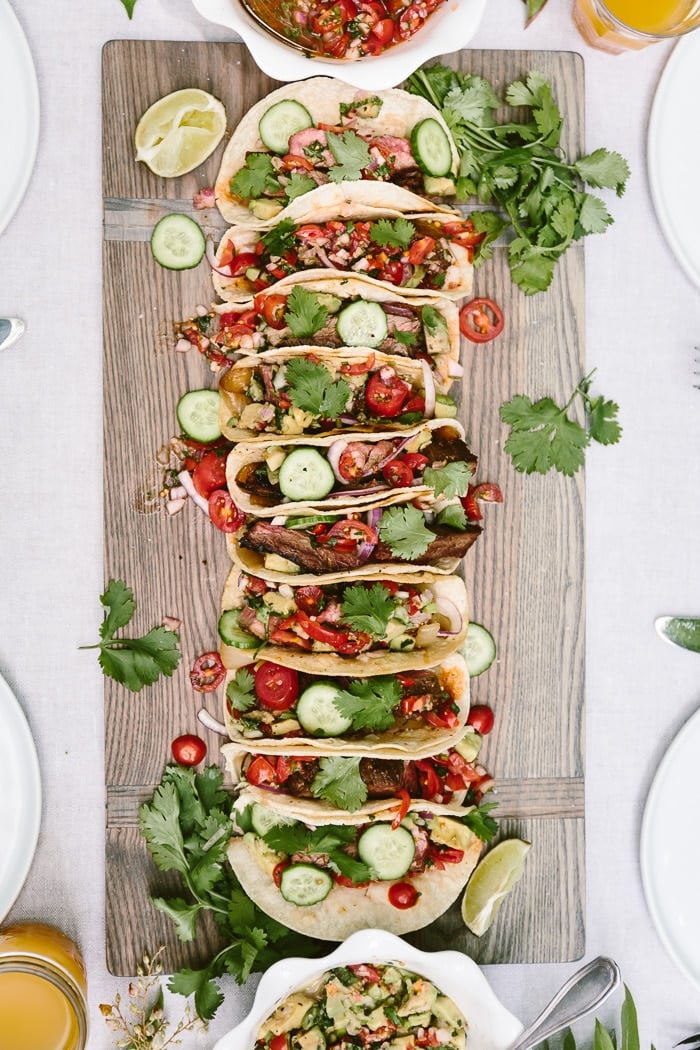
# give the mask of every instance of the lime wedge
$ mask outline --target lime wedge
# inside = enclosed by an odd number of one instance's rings
[[[462,901],[462,918],[469,929],[477,936],[483,935],[490,927],[503,900],[523,874],[526,857],[531,844],[518,838],[511,838],[500,842],[489,851],[476,867],[467,885]]]
[[[226,127],[226,117],[223,104],[208,92],[195,88],[187,88],[173,92],[156,101],[142,116],[137,126],[134,139],[137,161],[143,161],[155,174],[165,177],[176,177],[191,171],[209,157],[223,137]]]
[[[694,618],[663,616],[655,619],[655,627],[660,636],[666,640],[688,650],[695,652],[700,652],[700,618]]]

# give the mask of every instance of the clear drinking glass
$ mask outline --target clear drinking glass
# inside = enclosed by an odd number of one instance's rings
[[[638,50],[660,40],[682,35],[700,26],[700,0],[604,0],[574,0],[573,17],[576,26],[587,43],[596,48],[615,54],[630,50]]]

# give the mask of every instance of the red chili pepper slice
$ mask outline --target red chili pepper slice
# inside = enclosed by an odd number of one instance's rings
[[[408,812],[411,800],[409,793],[405,788],[401,788],[397,793],[398,798],[402,801],[392,821],[392,830],[398,828]]]
[[[483,343],[493,340],[504,330],[504,316],[500,307],[492,300],[488,298],[475,298],[461,308],[459,315],[460,330],[464,336],[472,342]]]
[[[351,364],[347,363],[340,364],[340,372],[345,375],[359,375],[370,371],[374,365],[375,361],[375,354],[373,352],[363,361]]]
[[[197,658],[190,672],[190,680],[193,687],[197,692],[213,692],[221,683],[225,677],[226,671],[218,653],[212,651],[203,654]]]

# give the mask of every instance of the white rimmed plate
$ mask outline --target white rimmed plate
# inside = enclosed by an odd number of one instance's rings
[[[35,851],[41,819],[41,786],[38,759],[29,726],[16,698],[4,679],[0,675],[0,738],[3,742],[3,759],[0,763],[0,826],[3,836],[3,847],[0,851],[0,922],[4,918],[15,900],[27,876]]]
[[[35,162],[39,130],[39,93],[32,57],[23,31],[7,0],[0,0],[0,141],[2,145],[2,163],[0,167],[0,234],[11,220],[25,193]]]
[[[700,95],[700,32],[691,32],[676,44],[661,76],[652,108],[648,133],[647,154],[650,189],[658,220],[670,248],[689,279],[700,289],[700,198],[697,174],[700,164],[700,137],[697,133],[697,100]]]
[[[467,956],[453,951],[437,952],[421,952],[393,934],[371,929],[354,933],[332,953],[319,959],[292,958],[276,963],[265,972],[258,986],[252,1008],[245,1020],[216,1043],[214,1050],[253,1050],[258,1029],[261,1023],[289,993],[312,982],[316,976],[335,966],[364,963],[394,963],[428,978],[458,1005],[469,1023],[469,1050],[506,1050],[522,1032],[523,1026],[498,1000],[477,964]]]
[[[233,29],[244,41],[260,69],[274,79],[287,82],[323,75],[336,77],[359,88],[376,91],[396,86],[429,59],[441,54],[452,53],[466,46],[478,28],[487,0],[448,0],[430,16],[425,25],[408,41],[391,47],[383,54],[354,61],[311,59],[276,40],[257,25],[237,0],[193,0],[194,7],[206,19]]]
[[[700,836],[697,832],[697,814],[700,795],[700,709],[685,724],[672,742],[659,766],[649,793],[642,824],[640,853],[642,880],[648,907],[659,936],[678,967],[695,986],[700,989],[700,895],[698,891],[698,874],[700,870]]]

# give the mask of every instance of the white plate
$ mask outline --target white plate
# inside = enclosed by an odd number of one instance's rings
[[[314,977],[335,966],[348,964],[392,962],[428,978],[444,993],[451,997],[461,1009],[469,1024],[468,1050],[507,1050],[523,1030],[522,1024],[499,1002],[478,966],[471,958],[453,951],[437,952],[421,952],[395,935],[379,930],[362,930],[352,935],[332,953],[320,959],[293,958],[276,963],[265,972],[258,986],[252,1008],[245,1020],[216,1043],[214,1050],[252,1050],[259,1025],[289,993],[312,982]]]
[[[255,23],[236,0],[193,0],[194,7],[206,19],[233,29],[242,37],[260,69],[275,79],[287,82],[323,75],[334,76],[362,89],[374,91],[397,86],[427,60],[441,54],[452,53],[466,46],[478,28],[487,0],[448,0],[432,14],[426,23],[409,41],[391,47],[381,55],[353,61],[311,59],[276,40]]]
[[[676,964],[691,982],[700,988],[700,895],[698,891],[698,874],[700,870],[700,835],[697,830],[698,802],[700,795],[700,709],[682,728],[667,751],[658,769],[648,796],[641,830],[641,873],[648,907],[660,938]]]
[[[33,858],[39,831],[41,815],[41,786],[38,759],[29,727],[17,700],[4,679],[0,675],[0,738],[3,742],[3,758],[0,764],[0,826],[3,838],[0,853],[0,923],[6,915],[23,885]]]
[[[0,0],[0,137],[2,160],[0,167],[0,235],[12,218],[24,195],[35,161],[39,130],[39,93],[32,57],[23,31],[7,0]]]
[[[700,137],[697,133],[697,101],[700,96],[700,31],[690,33],[675,45],[660,80],[652,107],[647,146],[650,189],[659,222],[669,245],[685,273],[696,286],[700,288],[700,199],[697,174],[700,166]]]

